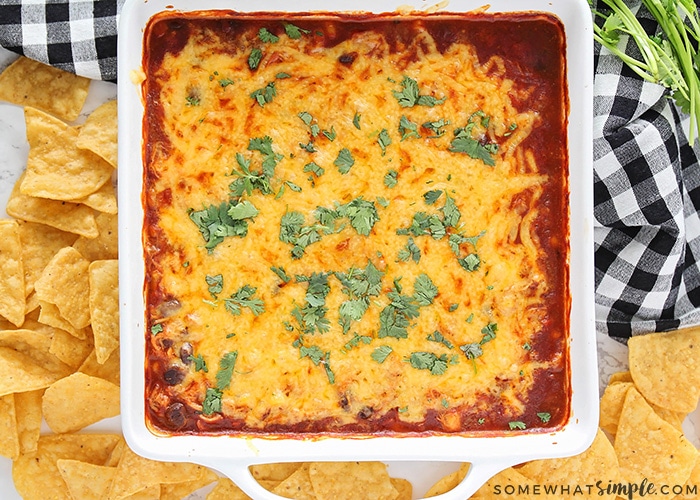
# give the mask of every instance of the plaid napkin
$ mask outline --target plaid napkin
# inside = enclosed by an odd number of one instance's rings
[[[643,81],[624,66],[619,59],[595,43],[594,157],[596,318],[598,331],[621,340],[633,335],[700,323],[700,216],[700,183],[699,148],[689,146],[684,128],[688,119],[679,113],[663,87]],[[117,17],[124,0],[0,0],[0,45],[27,56],[93,79],[116,81],[116,37]],[[639,0],[627,0],[650,33],[656,32],[656,25],[647,12],[639,7]],[[636,50],[631,44],[626,50],[632,55]]]
[[[76,74],[98,80],[116,81],[117,73],[117,60],[116,37],[118,14],[125,0],[0,0],[0,45],[12,51]]]

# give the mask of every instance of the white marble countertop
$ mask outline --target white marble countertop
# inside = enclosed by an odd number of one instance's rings
[[[23,111],[20,107],[0,102],[0,211],[5,218],[5,208],[7,200],[14,184],[24,168],[28,151],[28,145],[26,140]],[[391,463],[389,471],[397,476],[412,479],[417,494],[423,492],[438,478],[454,469],[452,465],[437,463]],[[612,373],[626,369],[627,347],[605,336],[598,335],[599,369],[599,385],[602,391]],[[80,123],[88,113],[107,99],[116,96],[116,85],[104,82],[92,82],[87,102],[81,116],[75,123]],[[0,456],[0,497],[4,500],[20,500],[13,485],[11,475],[11,461]],[[700,448],[700,407],[683,423],[686,435]],[[17,56],[0,47],[0,72]],[[119,418],[101,424],[104,430],[119,431]]]

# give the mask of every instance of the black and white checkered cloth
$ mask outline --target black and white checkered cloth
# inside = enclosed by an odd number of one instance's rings
[[[663,87],[643,81],[624,66],[618,58],[595,44],[594,156],[596,317],[598,331],[619,339],[637,334],[670,329],[700,323],[700,181],[699,148],[689,146],[684,127],[687,117],[681,116]],[[0,0],[0,45],[30,57],[91,78],[114,81],[116,77],[116,19],[124,0]],[[656,28],[655,23],[639,5],[639,0],[626,0],[652,34]]]
[[[24,55],[28,57],[92,79],[116,81],[117,73],[117,63],[116,37],[118,14],[125,0],[0,0],[0,45],[10,50]]]

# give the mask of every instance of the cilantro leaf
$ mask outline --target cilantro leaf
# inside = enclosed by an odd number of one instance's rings
[[[288,283],[291,279],[291,278],[286,272],[283,267],[277,267],[273,266],[270,268],[284,283]]]
[[[420,95],[419,89],[417,81],[407,76],[404,76],[401,82],[402,90],[400,91],[393,90],[392,92],[401,107],[412,107],[416,105],[426,106],[430,107],[441,104],[447,99],[437,99],[431,96],[425,95]]]
[[[445,338],[443,334],[436,329],[432,334],[428,335],[426,339],[429,341],[440,343],[444,345],[449,349],[453,349],[454,345],[446,338]]]
[[[414,297],[417,303],[421,306],[425,306],[430,305],[438,294],[438,289],[428,275],[422,272],[416,279],[414,285]]]
[[[256,70],[261,62],[263,55],[262,51],[258,48],[253,48],[248,58],[248,65],[251,70]]]
[[[257,209],[250,201],[245,200],[239,202],[236,204],[231,206],[228,211],[228,215],[234,220],[241,220],[246,219],[253,218],[258,215],[259,211]]]
[[[313,117],[309,112],[303,111],[298,114],[298,117],[309,127],[312,137],[316,137],[320,133],[320,129],[319,125],[313,122]]]
[[[216,299],[217,295],[222,292],[223,288],[223,274],[219,274],[214,276],[206,275],[205,278],[206,283],[208,286],[208,290],[211,295]]]
[[[205,416],[209,416],[213,414],[221,411],[222,407],[222,397],[223,395],[221,391],[215,388],[207,388],[206,391],[204,400],[202,404],[202,412]]]
[[[409,237],[408,241],[405,248],[401,249],[398,254],[398,259],[401,261],[408,261],[410,257],[410,259],[417,263],[420,261],[421,255],[421,251],[419,247],[415,243],[412,237]]]
[[[511,421],[513,422],[509,422],[509,429],[512,430],[522,430],[526,429],[526,425],[524,422],[518,421]]]
[[[266,43],[276,43],[279,41],[279,37],[271,33],[268,29],[263,27],[258,31],[258,36],[261,42]]]
[[[435,204],[435,202],[439,199],[443,192],[442,190],[431,190],[423,194],[423,197],[426,204],[431,205]]]
[[[433,135],[428,138],[438,138],[443,136],[445,132],[444,127],[450,124],[450,120],[442,119],[442,118],[436,121],[426,122],[422,124],[422,127],[432,131],[434,135]]]
[[[483,163],[489,166],[495,166],[495,162],[492,151],[487,148],[478,141],[470,137],[461,136],[453,139],[449,148],[447,149],[451,152],[465,153],[474,159],[479,159],[483,161]]]
[[[316,177],[320,177],[321,176],[325,173],[325,169],[324,169],[312,161],[312,162],[307,163],[303,168],[304,173],[305,172],[309,172],[313,173]]]
[[[446,197],[444,206],[440,209],[443,213],[443,222],[446,227],[457,227],[458,224],[461,217],[461,213],[455,203],[454,199],[445,191]]]
[[[329,330],[330,324],[329,320],[325,317],[327,310],[325,306],[325,300],[330,290],[328,283],[328,273],[314,273],[310,276],[298,276],[297,281],[305,281],[308,283],[305,298],[306,302],[302,308],[296,307],[292,310],[292,314],[297,321],[300,329],[303,333],[313,333],[316,331],[323,333]]]
[[[217,373],[216,372],[217,389],[222,392],[228,388],[230,384],[237,359],[238,355],[238,351],[232,351],[223,355],[219,363],[219,367]]]
[[[277,94],[275,84],[275,82],[270,82],[264,87],[260,89],[254,90],[249,96],[256,101],[260,107],[264,107],[267,104],[271,103]]]
[[[356,112],[353,118],[353,125],[354,125],[356,129],[361,130],[360,122],[361,118],[361,114],[358,112]]]
[[[383,345],[378,347],[372,352],[371,357],[374,360],[378,363],[382,364],[393,351],[391,347],[387,345]]]
[[[198,356],[191,355],[187,357],[187,360],[193,363],[195,371],[202,371],[205,373],[209,372],[206,363],[201,354],[196,355]]]
[[[429,370],[433,376],[443,374],[447,369],[448,365],[447,354],[442,354],[439,356],[431,352],[420,351],[418,352],[413,352],[408,359],[408,361],[413,368]]]
[[[309,30],[303,29],[289,23],[285,23],[284,28],[287,35],[292,39],[300,39],[303,34],[309,34],[310,32]]]
[[[398,173],[395,169],[391,169],[385,174],[384,179],[384,183],[386,187],[391,188],[395,187],[397,183]]]
[[[198,228],[205,242],[205,248],[211,253],[216,246],[222,242],[228,236],[245,237],[248,231],[248,222],[245,220],[235,220],[229,214],[229,210],[234,206],[234,202],[223,202],[219,205],[212,205],[202,210],[196,211],[192,209],[188,210],[189,217],[195,224]]]
[[[404,115],[402,115],[399,123],[398,130],[401,135],[401,141],[412,137],[419,138],[421,137],[418,131],[418,125],[412,122]]]
[[[334,164],[338,169],[341,174],[347,174],[355,162],[354,158],[351,152],[348,148],[342,148],[339,152]]]
[[[465,257],[457,259],[461,267],[470,272],[476,271],[480,267],[481,263],[480,257],[475,253],[470,253]]]
[[[386,149],[392,142],[391,138],[388,133],[387,129],[383,129],[379,132],[377,141],[382,151],[382,156],[386,155]]]
[[[360,234],[365,236],[369,235],[375,223],[380,219],[374,202],[365,200],[361,197],[359,197],[340,207],[342,215],[348,217],[353,228]]]
[[[258,288],[245,285],[225,299],[224,298],[226,310],[235,315],[241,315],[241,307],[247,307],[252,311],[255,316],[262,314],[265,310],[263,301],[253,297]]]

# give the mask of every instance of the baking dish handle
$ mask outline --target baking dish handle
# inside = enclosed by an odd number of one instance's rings
[[[472,463],[466,475],[460,483],[450,491],[431,498],[431,500],[464,500],[470,497],[494,475],[512,465],[512,461],[490,461],[492,462]],[[228,477],[246,494],[256,500],[289,500],[289,498],[280,496],[273,493],[261,486],[253,476],[248,466],[237,463],[224,464],[219,462],[210,466]]]

